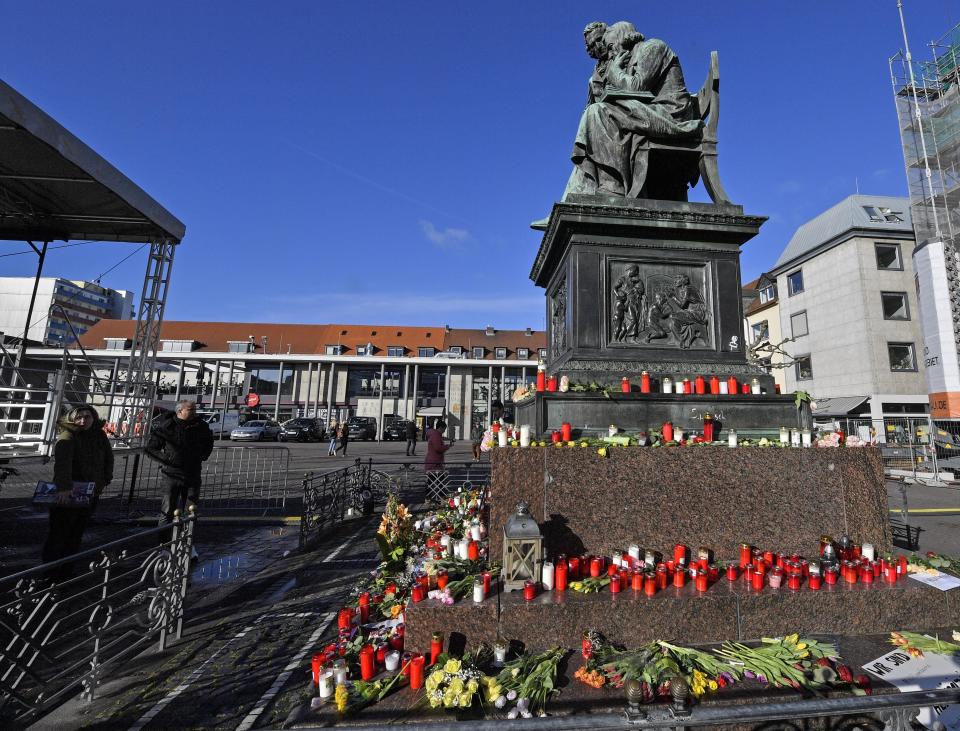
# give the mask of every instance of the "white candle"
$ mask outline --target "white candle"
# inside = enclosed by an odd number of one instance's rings
[[[758,379],[752,379],[751,390],[752,394],[762,394],[761,386]]]
[[[812,443],[812,439],[811,430],[804,428],[801,433],[802,446],[806,447],[810,447]]]
[[[390,672],[395,672],[399,669],[400,653],[397,651],[390,651],[385,657],[385,669]]]
[[[479,523],[475,523],[470,526],[470,535],[472,540],[477,541],[481,540],[481,531]]]
[[[720,394],[726,395],[729,393],[728,384],[726,380],[721,380],[719,384]]]
[[[875,549],[873,544],[867,543],[863,543],[861,547],[861,552],[862,556],[868,560],[873,561],[875,560]]]
[[[440,538],[440,543],[441,547],[445,549],[449,546],[451,542],[451,538],[449,534],[443,534]]]
[[[329,669],[320,671],[318,683],[318,694],[321,699],[326,699],[331,697],[334,692],[334,686],[333,681],[334,675],[333,671]]]
[[[791,445],[798,448],[801,444],[801,440],[800,433],[798,429],[791,429]]]
[[[334,676],[334,685],[346,684],[347,676],[348,669],[346,663],[341,660],[335,661],[333,670]]]
[[[509,645],[504,641],[497,641],[494,645],[494,652],[495,662],[498,666],[502,666],[504,664]]]
[[[473,590],[473,601],[476,603],[480,603],[484,601],[484,589],[482,579],[478,579],[474,581]]]
[[[732,429],[728,431],[728,447],[737,447],[738,442],[737,441],[737,432]]]
[[[622,558],[620,553],[614,553],[612,556],[611,561],[614,566],[621,567],[622,565]]]
[[[458,554],[461,559],[466,560],[468,559],[468,549],[469,541],[465,539],[458,543]]]
[[[640,549],[639,545],[633,544],[628,547],[628,554],[635,562],[639,562],[640,558]]]
[[[786,446],[789,441],[789,428],[782,426],[780,429],[780,438],[779,436],[781,446]]]
[[[684,394],[684,389],[683,382],[678,380],[674,385],[674,390],[675,394]]]
[[[498,447],[507,447],[507,431],[501,428],[498,434]]]
[[[661,389],[663,393],[672,393],[673,388],[672,384],[672,380],[668,377],[664,377],[661,382]]]
[[[531,442],[530,433],[530,426],[526,424],[520,426],[520,447],[529,447]]]
[[[542,583],[544,591],[551,591],[554,587],[554,581],[555,571],[554,564],[548,561],[544,561],[542,569]]]
[[[674,438],[677,443],[682,441],[684,437],[684,433],[682,429],[674,426]]]
[[[418,520],[414,522],[414,530],[416,531],[420,531],[422,526],[422,521]]]

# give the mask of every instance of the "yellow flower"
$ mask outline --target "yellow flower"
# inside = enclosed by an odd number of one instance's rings
[[[463,692],[465,688],[464,683],[462,678],[458,677],[455,677],[450,681],[449,688],[455,695],[457,695]]]
[[[448,659],[443,668],[443,671],[450,674],[455,674],[459,672],[461,668],[461,664],[459,660],[453,659]]]
[[[561,448],[564,446],[563,442],[558,441],[558,442],[555,443],[555,447],[557,448]]]
[[[799,637],[798,633],[794,633],[784,638],[784,639],[791,644],[795,644],[799,641]]]
[[[576,443],[572,441],[570,441],[566,443],[568,447],[576,447]]]
[[[391,607],[390,611],[391,617],[396,618],[404,609],[403,605],[399,604],[396,604]]]
[[[607,455],[607,448],[605,447],[602,447],[598,448],[597,452],[600,457],[606,457]]]
[[[797,644],[795,649],[798,650],[802,650],[806,649],[808,645],[803,642],[801,642]]]
[[[462,708],[467,708],[471,706],[473,693],[464,693],[459,696],[459,706]]]
[[[516,678],[519,672],[519,669],[520,668],[516,667],[511,670],[512,677]]]
[[[583,441],[579,443],[581,448],[586,448],[588,445],[589,444],[585,441]]]
[[[348,705],[349,693],[344,683],[342,683],[337,686],[335,693],[335,700],[337,711],[341,713],[345,712]]]
[[[478,682],[474,679],[472,679],[467,682],[466,687],[467,690],[471,695],[476,692],[478,688]]]
[[[710,689],[713,693],[717,691],[719,686],[717,682],[713,680],[710,680],[708,684]]]

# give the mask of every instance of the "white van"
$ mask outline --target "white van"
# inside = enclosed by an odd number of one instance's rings
[[[232,430],[240,426],[240,413],[236,410],[216,411],[200,409],[196,414],[205,421],[209,425],[215,439],[222,439],[229,438]]]

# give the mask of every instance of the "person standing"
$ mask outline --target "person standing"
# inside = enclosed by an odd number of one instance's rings
[[[411,420],[407,422],[405,429],[407,443],[406,448],[406,456],[416,456],[416,450],[418,429],[415,422]]]
[[[337,449],[343,449],[343,456],[346,457],[348,448],[349,438],[348,422],[342,422],[339,427],[338,432],[339,445]]]
[[[336,456],[339,430],[337,421],[333,420],[330,425],[328,456]]]
[[[213,436],[208,424],[196,415],[196,404],[192,401],[184,399],[177,403],[176,412],[163,414],[153,428],[146,449],[147,454],[161,464],[160,470],[166,479],[167,488],[162,501],[158,525],[163,526],[172,523],[175,510],[183,511],[189,506],[196,506],[199,502],[199,495],[201,484],[202,463],[208,459],[213,449]]]
[[[67,557],[79,551],[84,531],[92,511],[92,506],[74,504],[71,498],[74,482],[95,483],[94,500],[112,480],[114,463],[113,453],[102,422],[92,406],[85,404],[71,409],[58,423],[58,437],[54,447],[54,481],[57,491],[57,502],[49,507],[49,532],[42,550],[42,561],[46,563]],[[64,566],[54,572],[53,580],[64,580],[70,576],[70,566]]]
[[[453,442],[445,443],[443,435],[448,427],[443,419],[438,419],[433,429],[428,429],[426,443],[427,445],[424,466],[426,472],[438,471],[444,469],[444,453],[452,446]]]

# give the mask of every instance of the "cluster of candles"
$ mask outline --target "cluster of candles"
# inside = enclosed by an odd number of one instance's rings
[[[739,562],[729,562],[722,571],[730,583],[742,579],[754,590],[761,591],[766,585],[778,590],[786,582],[787,589],[798,590],[806,583],[811,590],[819,590],[824,583],[832,585],[841,580],[849,584],[863,583],[871,584],[876,580],[893,584],[906,575],[906,556],[877,558],[874,546],[868,543],[856,544],[846,537],[835,543],[831,536],[821,536],[819,560],[809,560],[797,554],[786,554],[757,548],[747,544],[741,544]],[[540,583],[545,591],[565,592],[570,582],[592,577],[610,576],[609,591],[614,594],[629,589],[651,596],[670,586],[681,588],[689,581],[694,584],[697,591],[703,592],[720,579],[721,569],[714,561],[713,551],[705,547],[699,548],[695,559],[687,545],[675,544],[672,559],[663,560],[662,554],[633,545],[625,552],[616,552],[609,561],[603,556],[574,556],[558,555],[555,561],[543,561]],[[535,598],[538,584],[531,580],[524,584],[524,598],[529,601]]]
[[[441,570],[432,576],[424,574],[416,577],[415,582],[411,588],[411,601],[417,603],[426,599],[429,591],[433,588],[443,591],[449,582],[448,572]],[[473,601],[477,603],[483,602],[490,594],[493,584],[492,572],[484,571],[475,578],[472,593]]]
[[[733,376],[723,379],[716,376],[706,377],[698,374],[692,378],[672,378],[666,375],[658,380],[653,379],[646,370],[640,374],[639,392],[646,394],[658,392],[671,394],[708,395],[763,394],[764,390],[757,377],[748,382],[739,380]],[[541,392],[554,392],[558,390],[558,379],[554,376],[547,376],[544,368],[540,367],[537,372],[536,391]],[[628,375],[621,378],[621,392],[630,393],[635,389]],[[779,385],[775,383],[775,392],[779,394]]]
[[[671,422],[665,422],[661,428],[663,440],[667,442],[674,441],[678,443],[692,439],[699,441],[712,442],[717,439],[717,432],[716,423],[710,413],[704,413],[702,427],[702,437],[696,437],[693,433],[675,425]],[[812,447],[812,433],[810,429],[800,429],[784,427],[780,427],[779,434],[779,441],[781,446],[802,447]],[[728,428],[725,433],[728,447],[735,448],[739,444],[737,430]]]
[[[493,422],[491,429],[497,441],[499,447],[506,447],[511,440],[518,440],[521,447],[529,447],[531,442],[531,430],[530,426],[525,424],[513,427],[508,425],[502,425],[498,422]]]

